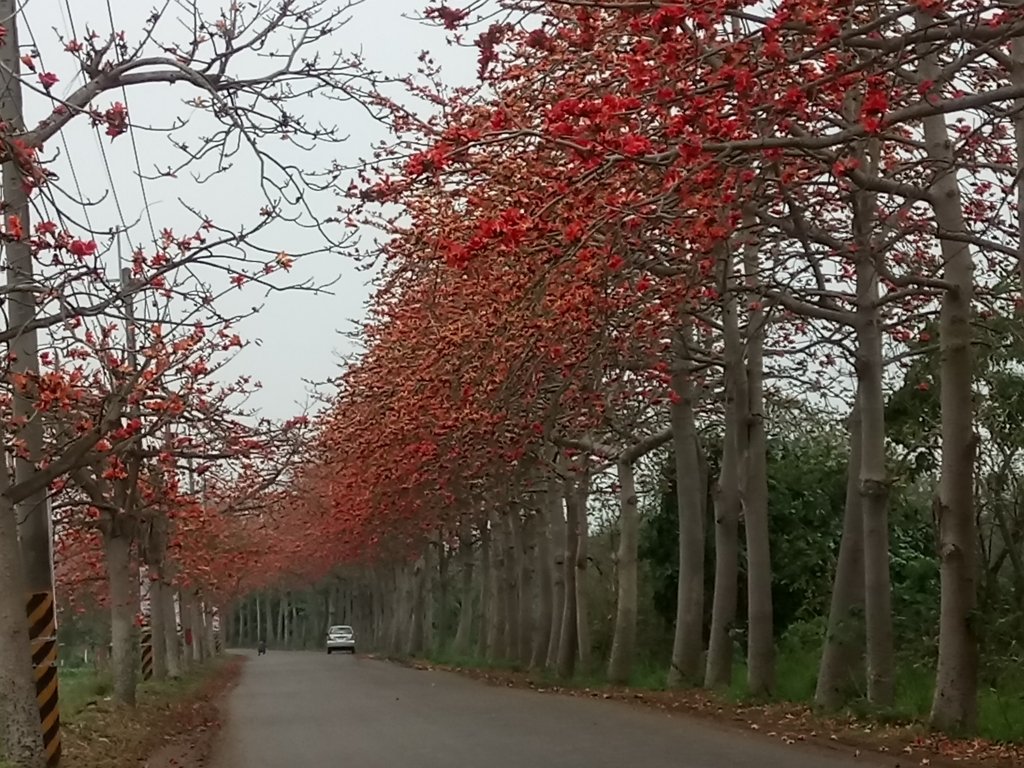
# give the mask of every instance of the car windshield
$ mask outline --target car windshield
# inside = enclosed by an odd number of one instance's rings
[[[352,629],[348,626],[342,626],[332,626],[329,630],[329,634],[352,634]]]

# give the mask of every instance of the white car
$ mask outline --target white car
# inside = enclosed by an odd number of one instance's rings
[[[356,649],[356,642],[354,632],[350,626],[342,625],[336,625],[329,628],[327,635],[326,645],[327,653],[330,654],[335,651],[346,651],[355,655]]]

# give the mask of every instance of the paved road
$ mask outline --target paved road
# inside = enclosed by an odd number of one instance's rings
[[[811,747],[788,745],[744,731],[610,701],[576,698],[489,686],[451,673],[417,671],[382,662],[340,655],[270,652],[265,657],[251,658],[229,702],[226,727],[213,757],[213,768],[624,768],[864,768],[865,762]]]

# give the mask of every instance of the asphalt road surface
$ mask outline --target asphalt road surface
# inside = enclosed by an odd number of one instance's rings
[[[746,731],[612,701],[578,698],[491,686],[450,673],[421,671],[348,655],[273,652],[249,659],[240,683],[230,695],[225,727],[213,756],[212,768],[633,768],[864,768],[866,762],[807,745],[790,745]]]

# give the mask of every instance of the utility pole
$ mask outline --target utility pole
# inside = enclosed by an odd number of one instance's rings
[[[6,151],[2,169],[3,217],[8,226],[8,238],[5,243],[9,297],[7,311],[10,327],[19,331],[9,345],[10,368],[13,375],[39,376],[38,333],[29,327],[36,314],[36,302],[33,254],[26,238],[31,235],[28,196],[10,137],[26,133],[20,78],[21,66],[17,27],[19,4],[18,0],[0,0],[0,23],[5,31],[0,47],[0,118]],[[48,766],[56,766],[60,760],[61,746],[57,672],[57,650],[52,561],[52,533],[46,487],[16,505],[21,554],[28,594],[26,603],[32,652],[32,662],[47,762]],[[43,449],[42,423],[35,416],[33,402],[27,393],[13,387],[13,417],[25,420],[18,437],[24,442],[28,456],[17,456],[15,463],[15,483],[20,484],[33,477]],[[22,236],[14,240],[16,227],[9,226],[16,221]]]
[[[156,661],[154,650],[154,617],[151,584],[149,577],[149,537],[140,524],[136,522],[136,526],[143,534],[139,541],[140,556],[139,577],[139,609],[142,619],[140,638],[141,662],[141,674],[143,681],[151,680],[158,665],[164,668],[165,660]],[[126,267],[120,267],[120,286],[124,296],[126,347],[127,354],[133,376],[138,372],[136,323],[134,306],[132,270]],[[129,489],[125,496],[126,508],[121,514],[127,513],[133,491]],[[139,410],[137,404],[131,407],[131,416],[138,416]],[[158,627],[162,626],[158,618],[155,623]],[[144,446],[140,444],[139,448],[140,452]]]

